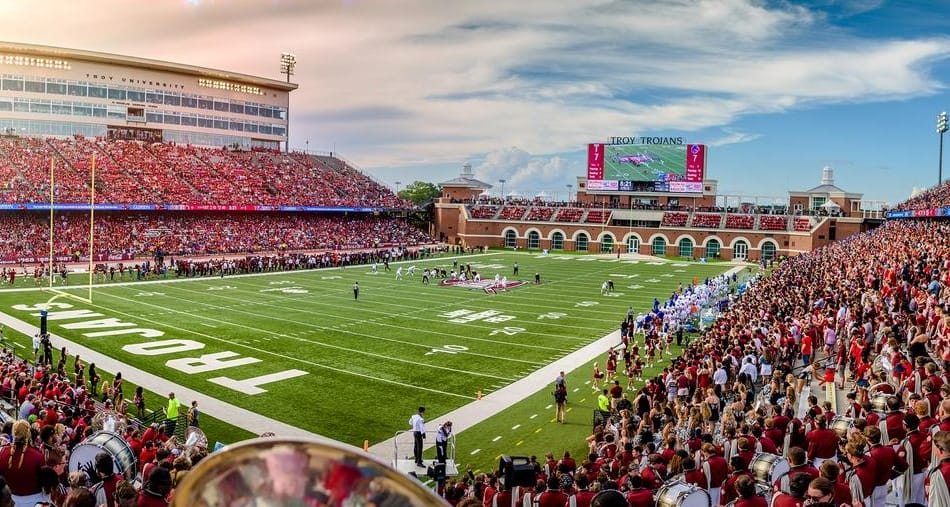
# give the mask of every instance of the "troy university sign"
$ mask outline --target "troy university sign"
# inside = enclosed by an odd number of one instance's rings
[[[12,309],[39,317],[42,309],[48,309],[48,322],[62,321],[59,325],[64,329],[80,331],[82,335],[88,338],[99,338],[113,336],[138,336],[149,339],[162,337],[165,333],[160,330],[139,327],[136,323],[123,321],[117,318],[111,318],[88,309],[72,309],[73,305],[62,302],[53,302],[48,305],[14,305]],[[261,359],[241,355],[230,351],[223,351],[196,356],[172,358],[166,361],[165,366],[190,375],[228,369],[262,362]],[[260,386],[304,375],[308,372],[292,369],[246,379],[236,379],[226,376],[221,376],[208,379],[209,382],[249,395],[261,394],[267,391]],[[139,356],[162,356],[205,349],[206,344],[192,340],[178,339],[144,341],[123,346],[122,351]]]

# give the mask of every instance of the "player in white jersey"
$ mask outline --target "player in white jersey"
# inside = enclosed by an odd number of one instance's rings
[[[602,284],[601,289],[601,293],[602,295],[606,295],[608,292],[608,285],[607,281],[604,281]]]
[[[413,277],[415,275],[416,269],[417,269],[415,265],[408,266],[407,273],[409,277]]]
[[[505,291],[507,291],[507,285],[508,283],[507,276],[503,276],[501,282],[501,289]]]
[[[373,274],[378,274],[378,266],[376,261],[374,261],[372,265],[371,272]]]
[[[396,278],[397,280],[401,280],[402,279],[403,271],[403,267],[401,266],[400,265],[397,269],[396,274]]]

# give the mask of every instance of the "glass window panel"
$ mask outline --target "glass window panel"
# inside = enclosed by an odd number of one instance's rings
[[[249,105],[245,106],[245,114],[253,116],[259,116],[259,108],[256,106],[252,105]]]
[[[208,128],[212,128],[214,127],[213,122],[210,118],[205,118],[199,117],[198,120],[198,125],[199,127]]]
[[[282,136],[285,135],[285,128],[283,127],[278,126],[274,126],[272,130],[274,135]]]
[[[13,106],[12,102],[0,101],[0,111],[9,112],[13,111]]]
[[[104,118],[107,116],[107,112],[106,108],[102,107],[93,107],[93,116],[96,117]]]
[[[166,113],[164,116],[164,123],[169,124],[179,125],[181,123],[181,119],[179,115]]]
[[[25,101],[14,101],[14,112],[30,112],[30,107],[29,102]]]
[[[253,123],[248,122],[246,123],[245,124],[245,130],[246,132],[250,132],[257,133],[258,131],[258,125]]]
[[[73,114],[79,116],[92,116],[92,108],[87,105],[73,105]]]
[[[156,92],[147,92],[146,96],[146,100],[148,103],[159,104],[163,104],[163,94]]]
[[[209,98],[198,98],[198,108],[202,109],[213,110],[214,106],[213,100]]]
[[[67,92],[67,85],[64,83],[60,83],[48,82],[46,86],[47,93],[65,95]]]
[[[145,92],[130,90],[127,93],[129,101],[138,102],[146,102],[146,96]]]
[[[179,106],[181,105],[181,100],[180,96],[176,94],[166,93],[164,99],[164,104],[168,105]]]
[[[260,108],[260,116],[270,118],[274,117],[273,116],[273,111],[270,107],[266,106]]]
[[[213,124],[214,128],[219,129],[228,129],[228,121],[226,120],[214,119]]]
[[[147,112],[146,115],[146,121],[149,122],[162,123],[163,119],[162,115],[161,113]]]
[[[182,125],[191,126],[197,126],[197,119],[194,115],[188,116],[190,115],[185,115],[181,116],[181,123]]]
[[[244,109],[245,111],[244,105],[239,103],[231,103],[230,106],[230,111],[231,113],[240,114],[244,114]]]
[[[258,131],[262,134],[272,134],[272,130],[271,126],[267,125],[261,125]]]
[[[90,86],[88,88],[88,96],[98,98],[108,98],[108,93],[106,87]]]
[[[214,110],[222,112],[228,112],[229,110],[229,103],[225,102],[214,101]]]
[[[25,81],[25,91],[29,92],[40,93],[46,93],[46,85],[45,81]]]
[[[108,98],[115,100],[126,100],[127,96],[126,94],[126,90],[109,87],[108,92]]]
[[[122,111],[108,110],[107,115],[108,118],[113,119],[123,120],[126,119],[126,113],[123,109]]]
[[[231,121],[229,125],[229,129],[231,130],[238,131],[243,131],[243,122],[235,121]]]
[[[279,118],[283,120],[286,120],[286,110],[282,108],[275,108],[274,115],[275,118]]]
[[[197,108],[197,98],[193,96],[183,95],[181,99],[181,106],[193,108]]]
[[[10,79],[4,78],[2,81],[2,89],[12,91],[23,91],[23,81],[16,79]]]
[[[87,86],[84,84],[78,85],[80,84],[68,84],[68,95],[73,96],[87,96]]]
[[[68,115],[72,115],[72,108],[70,104],[57,104],[53,103],[51,107],[52,110],[52,114]]]
[[[51,112],[51,107],[49,101],[32,101],[30,104],[30,112],[35,113],[42,113],[47,114]]]

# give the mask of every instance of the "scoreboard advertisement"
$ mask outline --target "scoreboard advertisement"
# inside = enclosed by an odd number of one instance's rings
[[[685,144],[680,142],[662,143],[649,142],[632,144],[588,144],[587,190],[648,192],[702,193],[706,162],[706,146],[702,144]],[[678,141],[682,138],[638,138],[645,140]]]

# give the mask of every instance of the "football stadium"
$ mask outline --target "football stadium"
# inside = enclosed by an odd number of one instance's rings
[[[821,170],[819,185],[776,199],[721,193],[707,145],[665,137],[577,141],[588,149],[587,172],[576,176],[566,198],[500,195],[467,164],[428,203],[414,204],[337,154],[290,150],[288,109],[295,83],[144,58],[18,43],[0,43],[0,334],[1,476],[14,505],[73,505],[64,498],[85,494],[109,505],[236,505],[390,505],[707,507],[719,505],[853,505],[947,505],[950,449],[950,319],[947,300],[950,185],[942,184],[889,209],[835,185],[831,167]]]

